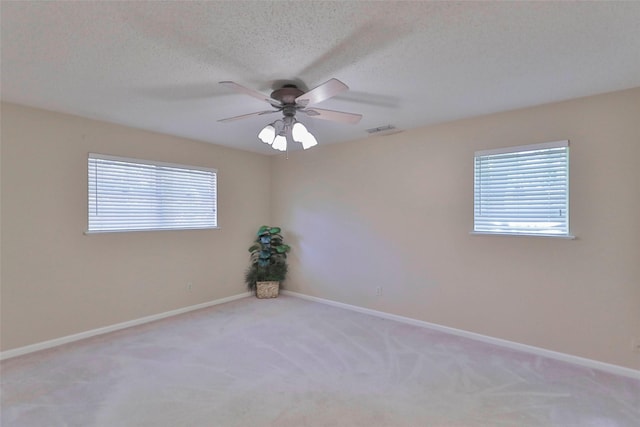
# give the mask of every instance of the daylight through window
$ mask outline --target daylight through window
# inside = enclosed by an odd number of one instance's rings
[[[569,141],[555,142],[475,152],[474,231],[481,233],[569,236],[569,181]]]
[[[215,169],[156,162],[95,154],[89,154],[88,163],[88,232],[102,232],[152,230],[203,229],[217,227],[217,208],[216,185],[217,173]]]

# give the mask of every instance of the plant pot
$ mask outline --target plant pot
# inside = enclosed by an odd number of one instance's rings
[[[279,281],[265,281],[263,282],[256,282],[256,297],[261,299],[266,298],[275,298],[278,296],[279,288]]]

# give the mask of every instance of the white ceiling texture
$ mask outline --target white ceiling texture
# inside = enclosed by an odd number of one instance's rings
[[[277,153],[256,139],[257,132],[277,115],[261,116],[219,124],[218,119],[269,109],[270,105],[217,83],[228,79],[268,95],[285,82],[296,82],[308,90],[334,77],[350,86],[350,90],[316,105],[322,108],[363,114],[359,124],[346,124],[298,116],[323,145],[368,137],[367,129],[391,125],[404,130],[457,119],[640,86],[640,2],[467,2],[317,1],[69,2],[1,1],[1,94],[2,100],[267,154]]]

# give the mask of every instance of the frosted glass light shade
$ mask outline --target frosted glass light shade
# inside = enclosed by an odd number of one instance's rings
[[[273,148],[279,151],[286,151],[287,145],[286,137],[283,135],[277,135],[273,141],[273,143],[272,148]]]
[[[314,136],[310,133],[302,123],[297,122],[293,125],[292,132],[292,136],[295,141],[301,143],[305,150],[314,146],[317,145],[317,141]]]
[[[275,127],[271,124],[269,124],[262,129],[258,135],[258,138],[263,142],[270,145],[274,142],[275,134]]]

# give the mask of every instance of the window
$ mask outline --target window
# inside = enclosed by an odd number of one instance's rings
[[[217,228],[217,214],[216,185],[217,171],[213,169],[115,157],[89,153],[88,164],[88,232],[102,232],[152,230],[198,229]]]
[[[569,187],[568,182],[569,156],[569,141],[555,142],[475,152],[474,225],[474,232],[485,233],[554,236],[562,236],[569,237],[568,204]]]

